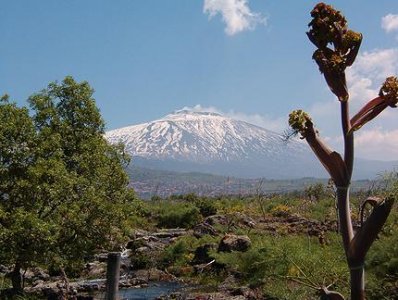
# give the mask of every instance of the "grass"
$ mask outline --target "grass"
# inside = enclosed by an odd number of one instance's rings
[[[294,193],[279,195],[271,195],[259,201],[257,197],[235,198],[222,197],[216,198],[206,198],[193,195],[177,197],[168,200],[144,201],[134,200],[134,213],[128,223],[131,229],[138,227],[149,230],[155,230],[160,227],[177,227],[190,229],[199,222],[203,221],[208,215],[221,214],[228,223],[214,225],[220,234],[216,236],[207,235],[197,238],[191,235],[182,236],[176,239],[155,257],[146,255],[134,257],[136,266],[147,267],[157,267],[199,283],[207,287],[217,287],[229,276],[235,276],[237,286],[248,286],[260,288],[266,296],[278,299],[318,299],[317,288],[329,286],[343,294],[348,294],[349,275],[342,246],[341,238],[336,232],[325,232],[326,243],[320,244],[318,237],[309,237],[306,230],[298,230],[292,235],[283,220],[293,215],[312,220],[323,221],[336,221],[335,203],[333,197],[325,196],[317,201],[311,201],[302,193]],[[366,262],[366,279],[368,299],[392,299],[398,292],[398,210],[395,206],[382,233],[369,252]],[[247,234],[252,242],[250,249],[245,252],[219,253],[216,249],[224,233]],[[215,248],[208,253],[216,261],[217,267],[197,272],[193,269],[195,249],[206,244],[214,244]],[[259,225],[252,228],[241,224],[239,219],[241,215],[252,217],[261,226],[264,217],[270,220],[278,220],[275,232],[266,231]],[[362,198],[360,194],[352,198],[353,216],[358,215],[358,207]],[[10,281],[0,276],[0,290],[9,287]]]

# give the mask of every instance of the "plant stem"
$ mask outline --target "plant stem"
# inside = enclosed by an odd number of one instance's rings
[[[349,179],[348,177],[349,182],[351,181],[352,171],[353,171],[354,151],[354,137],[353,132],[349,133],[350,128],[351,130],[351,125],[350,121],[348,101],[343,101],[345,102],[341,102],[341,114],[342,126],[344,141],[344,159],[346,166],[348,174]]]
[[[352,224],[350,211],[349,192],[349,186],[345,187],[337,187],[338,207],[340,223],[340,230],[342,237],[347,260],[350,270],[351,294],[351,300],[364,300],[365,295],[364,286],[365,288],[364,275],[364,266],[363,262],[356,262],[355,261],[356,265],[350,265],[353,263],[349,261],[350,253],[350,246],[352,241],[354,237],[353,228]]]
[[[363,264],[361,265],[350,269],[351,287],[351,300],[364,300],[365,298],[365,291],[364,270],[364,266]]]
[[[349,186],[344,187],[337,187],[338,210],[339,214],[340,230],[342,236],[345,252],[348,256],[348,252],[351,240],[352,240],[354,235],[353,232],[353,228],[352,224],[350,211],[349,194]]]

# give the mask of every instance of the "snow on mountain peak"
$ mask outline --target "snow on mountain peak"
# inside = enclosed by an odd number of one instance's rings
[[[184,109],[170,114],[160,119],[145,123],[108,131],[105,136],[109,142],[114,143],[122,142],[125,146],[126,152],[133,156],[133,165],[158,169],[188,172],[189,171],[209,173],[240,177],[297,178],[308,176],[317,176],[324,177],[328,176],[305,143],[294,140],[285,143],[281,135],[263,128],[248,123],[223,116],[213,112],[203,112]],[[367,164],[359,174],[358,178],[370,178],[386,169],[384,166],[373,163]]]
[[[174,159],[180,161],[188,161],[198,163],[207,163],[215,161],[224,161],[256,160],[260,157],[267,157],[273,160],[289,159],[292,155],[287,153],[305,151],[300,142],[285,143],[280,135],[257,126],[241,121],[232,119],[213,112],[200,112],[183,109],[168,115],[161,119],[146,123],[113,130],[106,133],[106,138],[112,143],[122,142],[126,147],[127,152],[133,156],[152,159]]]
[[[213,112],[199,111],[192,109],[185,108],[183,109],[174,111],[171,115],[189,115],[206,116],[219,116],[221,117],[222,115],[218,113]]]

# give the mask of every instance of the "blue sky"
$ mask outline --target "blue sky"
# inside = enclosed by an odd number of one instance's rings
[[[340,148],[338,113],[338,104],[330,92],[311,57],[314,48],[304,35],[310,18],[309,13],[317,1],[277,0],[106,0],[11,0],[3,1],[0,16],[0,93],[8,93],[19,105],[25,105],[27,97],[55,80],[61,81],[68,74],[79,80],[87,80],[95,90],[95,98],[109,129],[150,121],[184,107],[216,111],[281,132],[286,126],[287,116],[292,109],[301,108],[309,111],[323,136],[335,147]],[[353,111],[358,110],[365,101],[375,96],[384,77],[398,74],[398,1],[388,0],[370,1],[344,0],[327,2],[345,13],[352,29],[364,33],[364,38],[357,64],[349,72]],[[391,109],[356,135],[359,155],[367,158],[398,159],[398,110]]]

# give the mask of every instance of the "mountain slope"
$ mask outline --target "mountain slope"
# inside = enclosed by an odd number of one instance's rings
[[[257,126],[241,121],[225,117],[214,113],[182,110],[168,115],[161,119],[146,123],[113,130],[106,133],[106,138],[112,143],[122,142],[126,145],[126,150],[133,158],[134,165],[158,169],[188,172],[195,171],[229,176],[246,177],[263,177],[277,179],[299,178],[307,176],[328,177],[306,143],[295,140],[285,141],[281,135]],[[376,162],[370,167],[366,167],[366,174],[357,174],[356,178],[369,178],[373,173],[382,171],[383,167]]]

